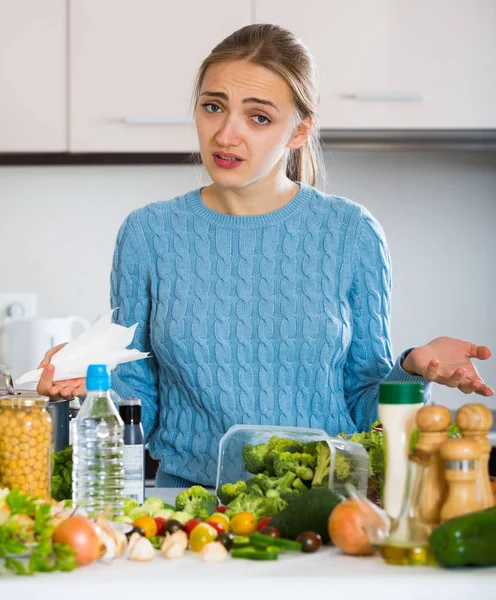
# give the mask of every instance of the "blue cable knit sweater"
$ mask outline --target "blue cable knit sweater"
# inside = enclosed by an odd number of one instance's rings
[[[401,355],[393,366],[389,327],[391,282],[390,257],[382,228],[364,207],[345,199],[324,194],[302,183],[299,192],[287,205],[273,212],[256,216],[232,216],[216,212],[203,205],[199,190],[134,211],[123,224],[118,235],[111,278],[112,306],[119,308],[114,320],[126,326],[139,323],[132,346],[152,353],[154,358],[121,365],[113,372],[113,384],[120,397],[136,396],[142,398],[144,427],[151,454],[160,461],[160,470],[170,475],[164,486],[189,481],[214,485],[220,437],[234,424],[271,424],[321,428],[332,434],[366,429],[378,416],[378,388],[380,381],[425,381],[420,377],[412,377],[400,367]],[[425,386],[426,400],[431,386]]]

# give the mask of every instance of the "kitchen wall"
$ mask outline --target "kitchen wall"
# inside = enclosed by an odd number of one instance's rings
[[[392,333],[394,352],[399,353],[404,347],[423,343],[439,335],[451,335],[491,346],[496,354],[496,319],[493,307],[496,296],[496,279],[494,265],[496,257],[496,152],[378,150],[374,151],[326,151],[327,192],[348,197],[366,206],[380,221],[387,235],[393,260],[393,279],[394,283]],[[2,272],[0,292],[37,292],[40,315],[78,314],[91,320],[108,308],[109,276],[114,242],[119,226],[131,210],[151,202],[167,199],[209,182],[203,168],[190,166],[55,167],[0,167],[0,236],[2,252]],[[434,401],[455,407],[467,400],[461,392],[435,386]],[[480,371],[490,384],[496,386],[496,357],[480,366]],[[495,408],[493,399],[486,402]]]

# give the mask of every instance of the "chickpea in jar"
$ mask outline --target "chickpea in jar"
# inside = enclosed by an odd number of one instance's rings
[[[0,487],[17,488],[24,493],[50,500],[50,470],[52,426],[51,418],[46,407],[46,401],[42,398],[33,399],[17,398],[5,399],[0,399]]]

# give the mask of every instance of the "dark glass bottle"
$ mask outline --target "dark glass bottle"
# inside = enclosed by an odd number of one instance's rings
[[[137,398],[129,398],[120,400],[119,407],[119,412],[124,424],[124,459],[125,481],[125,497],[132,498],[141,504],[144,500],[145,484],[145,472],[144,433],[141,421],[141,400]]]

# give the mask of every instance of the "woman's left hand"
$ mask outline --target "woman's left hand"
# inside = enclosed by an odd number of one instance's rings
[[[456,387],[466,394],[474,392],[483,396],[492,396],[495,392],[484,383],[471,359],[487,360],[491,355],[491,350],[486,346],[479,346],[473,343],[454,338],[443,336],[435,339],[425,345],[414,348],[407,356],[402,364],[403,369],[413,375],[421,375],[427,380],[451,387]]]

